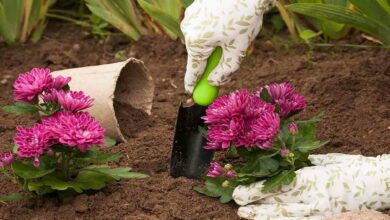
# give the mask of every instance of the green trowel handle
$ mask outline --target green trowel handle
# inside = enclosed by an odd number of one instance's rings
[[[222,56],[222,48],[220,47],[216,47],[216,48],[208,59],[207,62],[206,68],[194,90],[193,95],[193,99],[196,104],[203,106],[207,106],[211,104],[217,97],[219,92],[219,87],[217,87],[213,86],[208,83],[208,77],[211,72],[216,68],[219,63]]]

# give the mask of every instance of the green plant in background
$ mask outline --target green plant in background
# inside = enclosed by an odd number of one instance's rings
[[[182,3],[178,0],[138,0],[138,3],[143,10],[156,22],[160,25],[167,35],[168,35],[173,39],[179,38],[183,39],[183,35],[180,28],[180,23],[183,7]]]
[[[14,44],[19,42],[23,43],[30,39],[33,43],[39,40],[45,28],[46,24],[46,16],[48,9],[56,0],[0,0],[0,35],[3,40],[8,44]]]
[[[178,0],[137,0],[139,1],[131,0],[102,0],[98,1],[94,0],[86,0],[87,6],[92,13],[101,19],[107,22],[131,38],[136,41],[143,35],[147,34],[147,30],[144,26],[143,23],[158,32],[164,32],[173,39],[179,38],[183,38],[180,28],[180,20],[182,15],[183,7],[182,3]],[[145,13],[143,15],[140,10],[141,8]]]
[[[348,1],[354,5],[355,9],[350,9],[347,7],[339,5],[329,5],[314,3],[297,3],[289,5],[286,8],[291,11],[325,21],[327,20],[344,24],[349,25],[380,40],[384,45],[389,46],[390,44],[390,4],[388,0],[371,0],[369,1],[353,0]]]
[[[100,1],[92,0],[86,0],[87,6],[92,13],[109,23],[134,40],[138,40],[142,35],[146,34],[146,29],[142,25],[142,18],[140,14],[137,10],[136,3],[132,0],[98,0]]]
[[[318,19],[311,17],[300,18],[297,15],[286,9],[286,3],[292,3],[303,4],[310,3],[324,5],[324,7],[333,6],[348,7],[349,5],[348,0],[296,0],[292,1],[281,1],[277,2],[276,6],[278,9],[290,32],[295,39],[302,38],[305,42],[310,43],[311,39],[316,37],[322,35],[325,40],[332,39],[340,39],[346,36],[351,28],[347,25],[342,23],[338,23],[330,20],[326,20]]]

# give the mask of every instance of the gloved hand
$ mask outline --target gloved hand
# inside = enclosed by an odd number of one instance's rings
[[[185,10],[185,16],[181,24],[181,28],[184,35],[188,54],[187,69],[185,76],[185,88],[187,92],[191,94],[205,68],[208,58],[217,46],[221,46],[223,50],[223,54],[220,63],[208,77],[209,83],[215,86],[220,86],[229,80],[231,74],[238,69],[248,47],[257,35],[261,28],[262,24],[263,14],[273,6],[275,0],[196,0]]]
[[[310,159],[315,166],[305,168],[298,170],[296,178],[291,184],[283,186],[277,192],[265,194],[261,192],[263,185],[263,181],[258,182],[247,186],[239,186],[234,190],[233,197],[236,203],[242,206],[238,211],[238,215],[243,218],[250,219],[300,220],[305,219],[315,220],[343,212],[349,211],[368,210],[366,209],[377,210],[386,209],[390,208],[390,155],[384,155],[376,157],[366,157],[359,155],[331,154],[325,155],[311,155]],[[255,202],[257,204],[246,205]]]

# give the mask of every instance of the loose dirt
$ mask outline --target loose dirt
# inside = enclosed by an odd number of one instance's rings
[[[11,48],[0,44],[0,105],[12,104],[12,84],[18,74],[34,67],[48,67],[54,70],[116,62],[131,56],[143,60],[154,79],[156,87],[152,116],[139,119],[135,125],[125,123],[125,132],[129,137],[129,143],[119,144],[115,150],[124,154],[118,165],[132,166],[135,170],[150,174],[151,178],[144,180],[125,180],[111,184],[105,189],[99,192],[91,192],[66,201],[53,197],[0,204],[0,219],[237,219],[236,214],[237,206],[233,203],[222,205],[217,200],[200,195],[192,190],[192,186],[200,182],[183,178],[174,179],[168,176],[167,168],[177,108],[181,100],[185,99],[183,86],[186,58],[186,52],[183,45],[160,36],[146,37],[138,43],[131,44],[124,38],[116,37],[106,42],[84,34],[84,30],[70,24],[50,24],[43,38],[39,43],[22,45]],[[231,82],[222,89],[222,93],[242,88],[254,89],[267,83],[289,81],[310,100],[309,107],[299,116],[304,119],[325,110],[325,116],[318,126],[318,138],[331,142],[317,152],[336,152],[370,155],[377,155],[390,152],[390,52],[385,50],[344,48],[339,49],[323,48],[310,53],[307,47],[282,44],[270,44],[267,37],[261,37],[257,40],[254,52],[244,63]],[[34,118],[17,117],[0,111],[0,150],[10,150],[16,124],[33,124]],[[20,190],[18,186],[1,177],[0,182],[0,195]],[[126,54],[122,58],[119,54]]]

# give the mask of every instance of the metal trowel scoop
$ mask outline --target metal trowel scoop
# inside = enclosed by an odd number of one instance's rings
[[[194,103],[189,106],[185,106],[182,102],[179,108],[177,118],[170,163],[169,171],[171,176],[176,177],[183,176],[194,179],[198,179],[205,171],[208,167],[210,162],[213,157],[213,151],[204,149],[206,143],[206,139],[202,135],[198,127],[205,125],[201,117],[205,115],[206,108],[215,100],[220,89],[209,84],[207,78],[212,71],[219,63],[222,56],[222,48],[217,47],[208,59],[205,70],[194,90],[193,96],[192,96]]]

